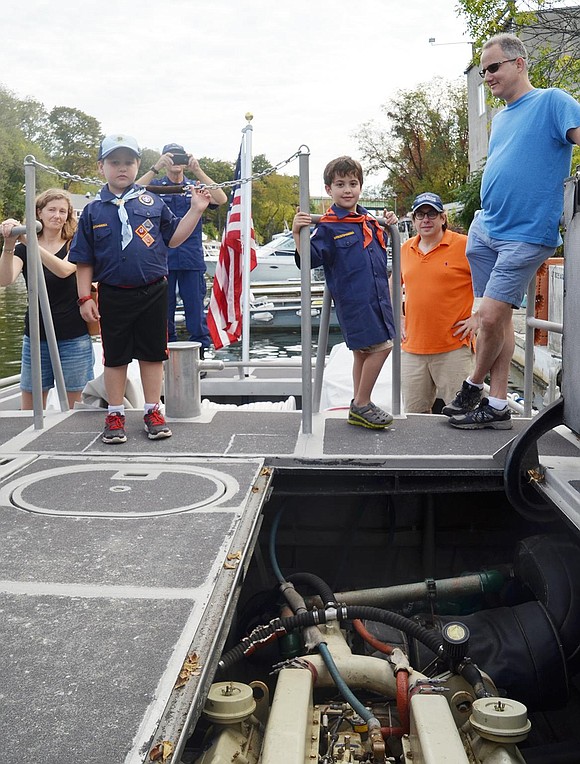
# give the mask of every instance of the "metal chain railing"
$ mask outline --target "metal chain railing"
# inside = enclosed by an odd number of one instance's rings
[[[303,144],[299,149],[286,159],[279,162],[272,167],[256,173],[249,177],[205,185],[201,186],[208,189],[231,188],[261,179],[267,176],[275,173],[289,164],[302,154],[309,153],[309,148]],[[86,184],[102,186],[104,182],[103,179],[99,179],[84,177],[59,170],[55,167],[49,165],[45,165],[36,160],[34,156],[28,155],[24,159],[25,164],[32,164],[41,169],[47,172],[58,176],[68,181],[85,183]],[[190,186],[184,186],[184,190]]]

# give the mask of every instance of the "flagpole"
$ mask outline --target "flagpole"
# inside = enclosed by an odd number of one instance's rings
[[[250,180],[241,186],[242,259],[242,361],[249,361],[250,333],[250,292],[251,228],[252,185]],[[248,112],[245,116],[248,123],[242,131],[244,135],[241,168],[242,178],[252,178],[252,135],[253,129],[251,123],[253,115]]]

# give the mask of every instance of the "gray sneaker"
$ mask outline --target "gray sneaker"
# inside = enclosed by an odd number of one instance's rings
[[[480,404],[482,392],[481,388],[464,381],[461,389],[457,392],[456,396],[451,403],[443,407],[442,414],[449,417],[452,416],[465,414],[474,409]]]
[[[115,444],[124,443],[128,440],[124,429],[125,423],[125,416],[117,412],[112,412],[106,416],[105,423],[105,428],[102,435],[102,442],[106,444]]]
[[[475,409],[463,415],[453,416],[449,418],[449,424],[456,428],[465,429],[482,429],[486,428],[503,430],[512,429],[513,424],[509,407],[499,410],[491,406],[487,398],[483,398],[479,406]]]
[[[144,425],[149,439],[158,439],[167,438],[172,436],[172,432],[168,426],[158,406],[156,406],[144,415]]]

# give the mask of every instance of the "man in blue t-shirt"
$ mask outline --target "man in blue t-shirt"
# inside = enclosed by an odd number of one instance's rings
[[[168,340],[174,342],[177,338],[175,324],[176,294],[178,289],[184,307],[186,324],[190,341],[201,342],[200,354],[203,359],[205,349],[209,347],[211,343],[205,315],[204,302],[206,291],[205,273],[206,269],[202,240],[202,223],[201,220],[190,237],[178,247],[168,249]],[[214,181],[202,170],[197,159],[190,154],[186,153],[182,145],[171,143],[163,147],[161,156],[149,170],[136,181],[141,185],[179,186],[198,185],[213,185]],[[191,192],[183,194],[165,194],[161,193],[161,197],[177,217],[182,217],[190,205]],[[228,199],[221,188],[209,189],[211,198],[210,209],[225,203]],[[167,174],[160,178],[156,177],[163,168]],[[195,179],[185,176],[185,170],[189,170]]]
[[[490,39],[483,46],[480,73],[494,96],[504,100],[507,105],[493,120],[488,153],[481,189],[482,209],[477,212],[470,228],[466,253],[470,264],[475,297],[483,297],[480,305],[475,368],[451,403],[443,409],[453,427],[464,429],[511,429],[512,423],[507,401],[508,378],[514,347],[512,309],[520,307],[529,282],[540,265],[551,256],[560,243],[559,222],[563,209],[564,179],[569,175],[573,144],[580,145],[580,104],[564,91],[555,88],[537,89],[530,84],[527,68],[527,52],[522,42],[513,34],[501,34]],[[490,373],[490,396],[481,399],[484,379]]]

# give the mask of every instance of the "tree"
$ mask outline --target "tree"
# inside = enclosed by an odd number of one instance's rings
[[[279,175],[275,173],[253,183],[253,215],[254,227],[258,240],[263,243],[271,240],[273,235],[282,231],[290,225],[294,216],[299,196],[299,181],[298,176]]]
[[[66,107],[54,107],[49,114],[49,120],[51,136],[51,158],[61,171],[82,176],[94,176],[95,172],[98,149],[102,135],[100,122],[96,119],[77,109]],[[67,189],[71,183],[66,183]]]
[[[466,180],[468,136],[467,121],[467,92],[464,83],[447,81],[437,77],[430,82],[422,84],[413,90],[400,90],[392,100],[382,107],[386,120],[386,127],[377,126],[374,122],[364,123],[356,136],[366,171],[387,170],[387,179],[383,187],[383,195],[396,197],[398,209],[408,209],[415,195],[423,191],[434,191],[446,201],[452,200],[454,190]]]
[[[522,0],[518,2],[502,0],[458,0],[458,9],[465,18],[476,49],[480,49],[485,40],[496,34],[507,31],[517,34],[527,46],[530,58],[529,66],[531,83],[537,87],[561,87],[578,99],[580,95],[580,7],[565,7],[556,0]]]

